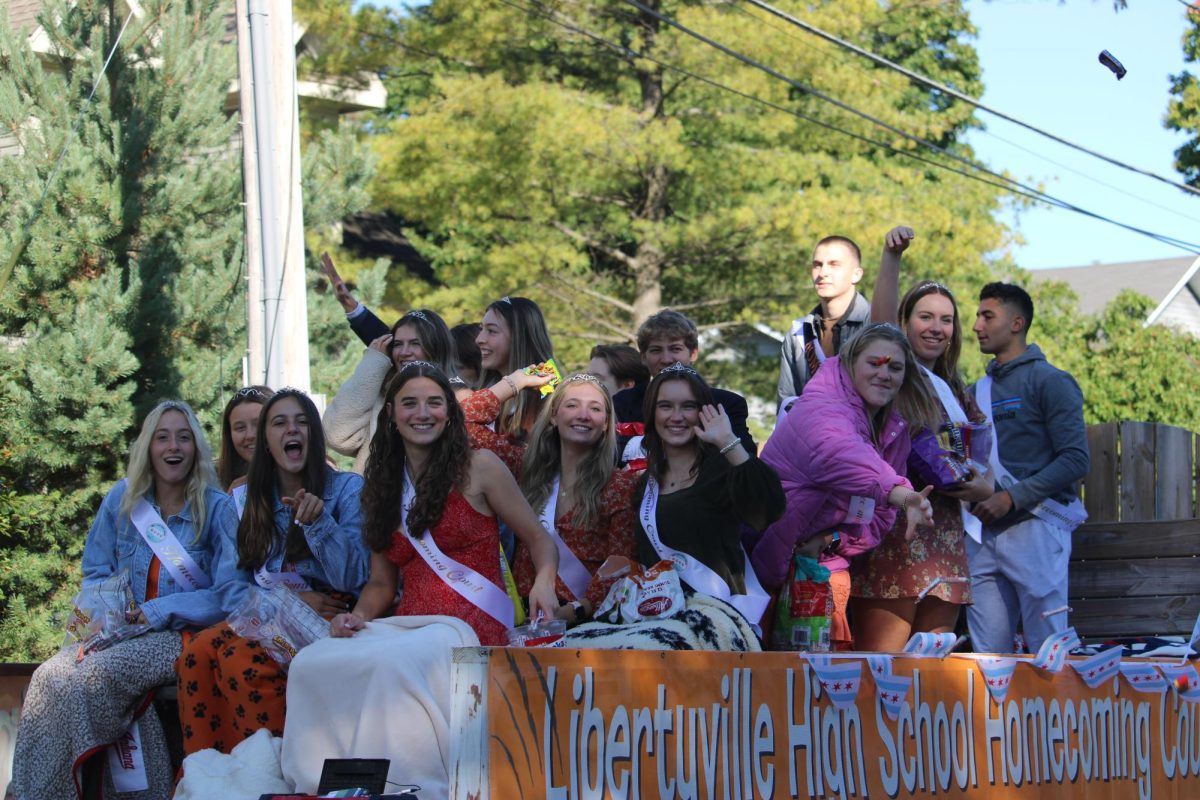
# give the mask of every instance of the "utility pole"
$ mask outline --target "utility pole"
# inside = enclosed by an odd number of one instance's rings
[[[237,0],[240,105],[245,196],[246,246],[248,265],[248,374],[250,383],[263,383],[275,389],[289,386],[310,392],[310,380],[305,277],[298,110],[292,9],[290,0]]]

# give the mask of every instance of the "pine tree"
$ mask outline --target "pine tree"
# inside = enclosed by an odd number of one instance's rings
[[[238,378],[244,311],[235,304],[241,269],[240,158],[229,142],[236,123],[224,113],[227,88],[235,73],[234,49],[222,40],[225,20],[216,2],[147,2],[125,27],[124,5],[93,0],[49,3],[39,20],[51,43],[51,54],[40,59],[6,23],[0,31],[0,126],[19,140],[21,155],[0,160],[0,254],[21,253],[0,297],[0,325],[6,344],[0,356],[0,582],[0,660],[44,657],[61,639],[60,623],[51,614],[76,590],[83,539],[99,499],[123,470],[128,441],[145,411],[160,399],[179,396],[212,422],[222,388]]]

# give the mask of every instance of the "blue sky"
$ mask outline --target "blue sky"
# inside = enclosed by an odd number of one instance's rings
[[[966,6],[980,33],[975,43],[984,68],[985,103],[1010,115],[1122,161],[1179,180],[1173,168],[1173,152],[1185,138],[1162,127],[1168,100],[1168,76],[1184,70],[1180,39],[1186,27],[1186,8],[1176,0],[1129,0],[1129,8],[1115,13],[1110,0],[968,0]],[[1137,226],[1191,241],[1200,240],[1200,198],[1069,149],[982,112],[987,132],[972,134],[969,140],[982,160],[1069,202]],[[1014,250],[1018,263],[1030,269],[1181,256],[1186,252],[1067,211],[1038,208],[1005,218],[1028,242]],[[1120,82],[1096,58],[1106,48],[1129,70]],[[1057,166],[1003,141],[1000,137],[1062,164]],[[1117,188],[1110,188],[1069,171],[1075,170]]]

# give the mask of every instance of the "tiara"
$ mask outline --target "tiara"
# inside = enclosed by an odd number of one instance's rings
[[[677,361],[661,370],[659,374],[674,373],[695,375],[699,377],[698,371],[691,367]]]
[[[570,376],[563,381],[563,386],[573,382],[588,382],[602,389],[604,388],[597,376],[589,373],[578,373]]]
[[[428,361],[420,360],[416,360],[405,363],[398,371],[402,373],[411,368],[427,368],[436,370],[440,372],[440,368],[436,365]]]
[[[505,296],[501,298],[500,298],[499,302],[508,303],[506,304],[512,305],[512,298],[509,296]]]
[[[953,292],[948,287],[941,283],[933,281],[925,281],[914,287],[913,291],[916,291],[928,289],[936,289],[944,292],[952,298],[954,297]]]
[[[466,381],[462,378],[456,375],[448,378],[448,382],[453,386],[460,386],[467,387]]]
[[[404,316],[415,318],[427,323],[432,324],[432,322],[424,312],[420,310],[411,310]]]
[[[302,395],[307,396],[306,392],[298,388],[290,386],[285,386],[275,391],[273,396],[277,396],[285,394],[296,395]]]
[[[264,400],[269,398],[269,394],[255,386],[249,386],[238,390],[233,396],[235,400],[258,399]]]

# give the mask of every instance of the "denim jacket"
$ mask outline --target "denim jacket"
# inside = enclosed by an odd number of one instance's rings
[[[168,527],[200,568],[214,583],[209,589],[190,591],[179,585],[165,566],[160,567],[157,598],[145,600],[149,570],[154,554],[127,514],[121,513],[121,501],[127,489],[127,481],[123,478],[106,495],[86,539],[82,560],[83,584],[88,585],[122,573],[128,576],[135,599],[155,630],[177,630],[208,627],[224,618],[213,568],[222,559],[222,552],[236,547],[237,514],[232,499],[215,488],[206,489],[204,499],[208,510],[204,530],[197,536],[189,503],[178,513],[164,520]],[[151,489],[146,499],[158,510]]]
[[[321,516],[310,525],[302,526],[313,557],[295,563],[295,569],[315,591],[337,590],[357,595],[368,578],[368,553],[362,537],[362,516],[359,497],[363,484],[362,476],[354,473],[328,470],[323,498],[324,506]],[[243,601],[248,586],[255,583],[253,570],[239,568],[235,534],[234,546],[223,557],[217,568],[222,605],[226,613],[232,613]],[[283,568],[285,536],[291,517],[291,509],[284,505],[276,492],[274,514],[276,537],[273,550],[265,565],[267,572],[278,573]]]

